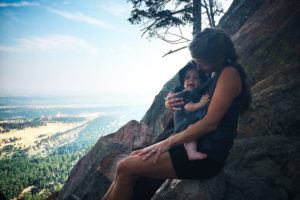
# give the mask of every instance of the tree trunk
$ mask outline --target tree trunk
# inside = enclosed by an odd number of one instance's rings
[[[201,0],[193,0],[193,20],[194,18],[193,27],[193,36],[194,36],[199,32],[202,30],[201,23],[202,19],[201,21]]]
[[[205,12],[207,16],[210,28],[211,27],[213,27],[212,21],[210,13],[210,1],[208,2],[205,0],[203,0],[203,2],[202,6],[205,10]]]
[[[214,13],[213,8],[214,7],[217,5],[214,5],[214,1],[213,0],[209,0],[209,7],[210,11],[209,11],[211,23],[211,27],[215,27]]]

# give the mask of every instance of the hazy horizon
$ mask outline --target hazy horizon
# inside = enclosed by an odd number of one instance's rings
[[[101,1],[93,0],[87,2],[82,0],[66,1],[57,1],[38,0],[34,1],[16,1],[0,2],[0,96],[55,96],[59,97],[68,96],[101,99],[107,102],[145,102],[149,104],[163,87],[165,83],[173,77],[179,69],[185,65],[190,59],[188,48],[176,53],[162,58],[163,54],[177,47],[154,38],[149,40],[145,37],[141,38],[141,26],[132,25],[127,21],[132,8],[132,4],[119,0],[113,1],[105,0]],[[224,11],[230,6],[231,0],[224,0]],[[184,31],[190,36],[191,27],[187,27]]]
[[[79,96],[71,95],[67,96],[61,95],[35,95],[29,96],[30,95],[19,96],[21,95],[13,96],[10,95],[6,96],[0,96],[0,108],[9,107],[31,106],[34,107],[38,106],[39,107],[43,106],[62,107],[97,107],[110,106],[108,107],[115,106],[139,106],[150,107],[154,99],[148,98],[133,98],[129,95],[125,96],[121,96],[120,93],[112,96],[108,96],[107,98],[103,98],[103,96]],[[119,98],[111,98],[114,96]]]

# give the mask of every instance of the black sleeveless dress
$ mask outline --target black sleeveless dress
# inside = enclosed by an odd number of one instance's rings
[[[241,99],[239,94],[233,101],[231,105],[221,121],[220,121],[216,130],[212,132],[206,134],[202,137],[197,140],[197,151],[207,154],[207,158],[202,160],[196,160],[190,161],[187,154],[183,144],[177,145],[170,148],[169,151],[170,157],[178,179],[204,179],[212,177],[218,173],[223,169],[226,159],[233,144],[233,141],[236,135],[236,131],[238,122],[239,112],[239,107]],[[209,81],[210,81],[207,91],[211,97],[212,96],[219,76],[221,72],[214,75]]]

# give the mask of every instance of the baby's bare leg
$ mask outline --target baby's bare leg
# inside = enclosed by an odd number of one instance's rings
[[[189,158],[189,160],[196,160],[203,159],[207,157],[207,154],[199,152],[197,152],[197,146],[196,142],[191,142],[189,143],[184,143],[184,146],[186,150],[187,154]]]

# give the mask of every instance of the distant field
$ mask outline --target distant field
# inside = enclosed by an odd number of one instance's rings
[[[0,148],[1,156],[7,155],[13,152],[12,149],[21,150],[26,150],[29,155],[34,155],[38,153],[44,153],[48,150],[45,148],[55,148],[55,145],[59,145],[63,143],[71,142],[73,137],[75,137],[75,130],[85,125],[99,116],[98,114],[91,114],[89,115],[85,115],[83,121],[74,123],[68,122],[49,122],[44,125],[35,127],[28,127],[23,129],[17,130],[19,129],[13,129],[6,132],[0,134]],[[55,141],[48,138],[54,138],[57,134],[57,137]],[[11,151],[3,151],[5,148]],[[7,148],[8,146],[11,148]]]
[[[88,105],[58,104],[60,105],[47,104],[35,105],[37,104],[23,105],[12,105],[0,105],[0,159],[4,156],[9,156],[20,152],[29,156],[39,154],[45,155],[57,151],[63,153],[80,150],[80,149],[93,144],[103,135],[113,132],[130,120],[140,118],[144,112],[145,108],[137,106],[111,106],[109,107],[93,105]]]
[[[37,127],[31,127],[20,130],[11,130],[8,132],[0,134],[0,139],[1,143],[0,144],[0,148],[1,148],[7,145],[25,146],[26,147],[30,145],[32,145],[37,141],[48,136],[51,136],[58,132],[65,132],[65,131],[75,127],[80,123],[72,123],[68,124],[64,123],[47,123],[49,124],[43,126]],[[7,141],[11,138],[17,138],[17,140],[16,141],[5,143],[1,141]]]
[[[75,105],[63,104],[57,105],[49,104],[33,105],[30,98],[13,99],[0,97],[0,195],[4,195],[8,199],[12,199],[18,197],[22,199],[44,199],[50,194],[61,188],[74,164],[96,143],[101,136],[114,132],[127,122],[133,119],[140,120],[146,110],[146,106],[116,106]],[[17,103],[22,101],[22,105]]]

